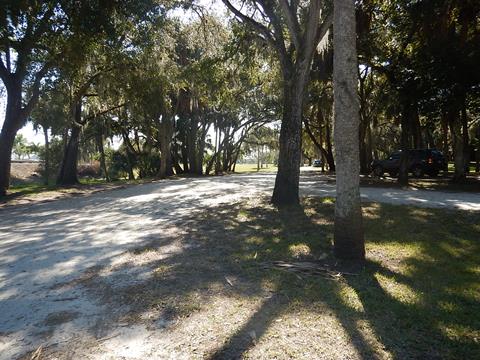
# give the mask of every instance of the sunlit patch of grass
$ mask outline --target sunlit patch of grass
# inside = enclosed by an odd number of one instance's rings
[[[338,291],[338,294],[340,298],[344,305],[350,308],[355,311],[363,313],[365,310],[363,306],[362,302],[357,293],[354,289],[346,284],[342,284],[342,285]]]
[[[304,258],[312,255],[311,250],[309,246],[305,244],[293,244],[289,246],[289,252],[291,257],[296,258]]]
[[[375,276],[383,290],[393,298],[398,301],[402,303],[409,304],[419,304],[422,300],[421,293],[412,289],[407,285],[396,281],[395,277],[391,277],[385,276],[381,274],[375,274]]]
[[[474,329],[470,327],[459,324],[447,324],[440,322],[438,326],[439,330],[448,338],[453,341],[457,341],[461,343],[464,342],[471,342],[475,343],[480,344],[480,329]]]
[[[272,164],[264,165],[259,169],[257,168],[257,164],[252,163],[250,164],[237,164],[235,168],[235,173],[241,173],[262,172],[274,172],[278,171],[276,166]]]
[[[10,187],[8,191],[9,194],[35,194],[46,191],[53,190],[57,187],[54,185],[47,185],[36,183],[24,183],[26,184],[21,184],[15,185]]]
[[[470,358],[480,350],[475,328],[480,328],[480,314],[474,310],[480,299],[480,244],[478,240],[478,217],[474,213],[381,204],[364,204],[364,225],[368,260],[364,270],[355,276],[344,275],[344,280],[332,284],[331,280],[275,270],[257,269],[254,264],[248,267],[248,273],[254,278],[269,279],[277,290],[299,306],[307,304],[327,304],[340,320],[357,324],[356,334],[375,348],[374,352],[388,358],[421,358],[428,355],[449,358]],[[334,199],[307,198],[302,201],[303,211],[292,210],[282,212],[263,204],[255,204],[251,209],[247,206],[241,208],[241,214],[247,218],[246,225],[255,230],[253,235],[244,239],[245,243],[256,248],[249,248],[247,260],[253,264],[280,259],[284,260],[315,257],[324,252],[330,253],[333,237]]]

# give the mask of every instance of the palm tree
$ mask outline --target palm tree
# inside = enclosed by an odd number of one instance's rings
[[[336,162],[336,194],[334,237],[334,250],[337,257],[342,259],[363,260],[365,256],[364,238],[361,208],[359,182],[360,165],[359,146],[359,104],[357,92],[358,71],[356,43],[355,0],[334,0],[334,16],[333,25],[334,37],[334,71],[333,75],[334,87],[334,135]]]

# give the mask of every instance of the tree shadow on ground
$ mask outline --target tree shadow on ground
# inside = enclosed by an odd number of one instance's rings
[[[236,311],[245,313],[241,320],[230,326],[222,324],[202,331],[215,333],[216,339],[201,349],[204,358],[231,359],[246,356],[260,345],[267,349],[260,357],[274,357],[267,350],[278,345],[270,332],[279,330],[277,320],[293,313],[299,313],[300,332],[310,346],[331,347],[326,357],[379,358],[472,358],[480,350],[478,342],[479,316],[475,311],[478,301],[479,268],[478,217],[473,213],[371,204],[364,208],[368,259],[364,267],[355,270],[358,275],[344,276],[335,281],[316,276],[302,276],[277,270],[267,265],[277,260],[289,261],[318,260],[336,266],[331,254],[333,202],[329,199],[304,198],[302,208],[276,209],[267,204],[267,199],[214,206],[203,204],[192,210],[189,199],[177,199],[173,204],[161,204],[157,201],[128,201],[111,213],[94,200],[84,200],[94,220],[106,222],[100,230],[114,232],[120,225],[114,219],[120,214],[134,219],[149,218],[158,225],[158,230],[138,239],[137,246],[122,254],[122,243],[105,256],[105,265],[96,269],[95,274],[76,281],[58,284],[59,296],[66,296],[75,285],[86,289],[89,296],[111,310],[108,318],[86,330],[95,339],[108,337],[112,328],[121,323],[132,325],[142,321],[149,328],[165,332],[174,331],[206,308],[212,306],[212,300],[218,296],[240,302],[244,299],[255,302],[255,306]],[[58,249],[55,242],[43,241],[37,255],[51,256],[65,250],[65,257],[85,256],[84,247],[93,246],[92,251],[100,251],[102,244],[90,244],[89,239],[79,238],[76,249]],[[302,357],[302,344],[280,343],[276,357]],[[32,224],[44,235],[56,229],[56,223],[48,223],[48,214],[36,214]],[[58,208],[58,215],[68,226],[58,236],[58,241],[72,229],[84,226],[73,213],[67,216]],[[312,330],[306,322],[327,326],[333,319],[340,323],[340,329]],[[27,244],[11,244],[9,249],[18,254]],[[34,260],[31,266],[41,268],[42,262]],[[346,336],[349,348],[341,348]],[[168,222],[158,220],[168,214]],[[336,264],[339,270],[349,264]],[[187,344],[194,340],[187,338],[182,341]],[[150,314],[147,322],[144,314]]]

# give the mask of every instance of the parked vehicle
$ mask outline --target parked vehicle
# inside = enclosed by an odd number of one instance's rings
[[[448,171],[448,166],[444,156],[441,152],[435,149],[415,149],[413,150],[408,150],[408,171],[415,177],[421,177],[426,174],[432,176],[437,176],[440,171]],[[400,168],[400,160],[402,152],[400,151],[393,152],[387,159],[381,160],[373,160],[372,165],[373,173],[377,176],[382,176],[385,172],[394,177],[398,176]]]
[[[312,166],[315,167],[321,167],[322,165],[322,161],[319,159],[315,159],[313,162]]]

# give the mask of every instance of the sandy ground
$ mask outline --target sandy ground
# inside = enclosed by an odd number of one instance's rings
[[[204,178],[193,178],[155,182],[86,196],[0,210],[0,360],[13,359],[40,348],[54,358],[124,359],[165,358],[204,358],[205,352],[197,354],[191,347],[195,337],[202,335],[204,350],[226,340],[218,339],[206,329],[199,330],[204,316],[220,321],[226,333],[246,321],[245,317],[248,311],[240,313],[235,309],[242,305],[242,298],[234,298],[227,307],[214,305],[220,300],[215,296],[209,297],[207,306],[184,324],[177,324],[172,331],[168,314],[145,311],[136,313],[132,321],[132,306],[144,300],[142,290],[125,292],[125,289],[135,289],[153,277],[152,262],[173,258],[196,246],[183,236],[197,217],[215,207],[234,204],[240,201],[268,195],[271,191],[275,174],[261,173]],[[383,188],[364,188],[361,193],[364,200],[401,204],[480,211],[480,194],[452,193],[432,191],[407,191]],[[303,173],[300,192],[304,195],[334,196],[334,185],[323,181],[313,173]],[[267,294],[259,293],[246,306],[250,312],[265,301],[272,301]],[[140,298],[122,302],[111,302],[111,296],[136,294]],[[130,250],[144,247],[145,253],[141,258],[135,256]],[[154,240],[158,249],[149,257],[148,246]],[[209,231],[208,224],[202,224],[198,231]],[[347,349],[349,339],[342,339]],[[188,296],[201,296],[192,291]],[[172,287],[180,285],[173,281]]]

